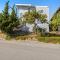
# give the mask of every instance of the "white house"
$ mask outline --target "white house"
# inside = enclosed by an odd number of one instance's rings
[[[30,4],[17,4],[16,3],[17,13],[19,17],[19,18],[23,16],[25,12],[33,10],[35,10],[40,13],[42,14],[46,14],[47,16],[47,22],[49,22],[49,10],[48,6],[34,6]],[[39,25],[37,22],[37,26],[40,28],[44,29],[45,28],[48,33],[49,31],[49,24],[45,23],[45,24],[40,23]],[[30,27],[31,25],[30,24],[26,24],[26,26],[29,26],[29,30],[32,32],[34,30]],[[31,28],[32,30],[30,30]]]

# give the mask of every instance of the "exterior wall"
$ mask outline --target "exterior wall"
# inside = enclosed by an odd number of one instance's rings
[[[21,17],[21,16],[25,14],[23,13],[33,10],[35,10],[35,7],[33,6],[30,5],[32,4],[16,4],[17,12],[19,17]]]
[[[38,13],[46,14],[47,15],[47,19],[49,22],[49,10],[48,6],[36,6],[36,11],[40,12]]]

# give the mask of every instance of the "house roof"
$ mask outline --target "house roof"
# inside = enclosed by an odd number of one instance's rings
[[[42,6],[38,5],[38,6],[37,5],[27,4],[14,4],[17,6],[28,6],[35,7],[47,7],[48,9],[48,6]]]
[[[30,4],[17,4],[16,5],[18,8],[21,7],[19,8],[24,7],[30,8],[34,8],[36,7]]]
[[[15,4],[18,6],[19,5],[30,6],[32,5],[30,4]]]

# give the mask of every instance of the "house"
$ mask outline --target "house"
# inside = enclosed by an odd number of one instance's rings
[[[23,16],[25,12],[26,12],[30,11],[35,10],[40,13],[42,14],[46,14],[47,16],[47,22],[49,22],[49,10],[48,6],[34,6],[30,4],[16,4],[17,12],[17,14],[19,18]],[[46,24],[42,24],[42,23],[38,25],[38,22],[36,25],[40,28],[44,29],[45,27],[46,32],[49,32],[49,24],[45,23]],[[33,28],[31,28],[34,27],[34,24],[32,24],[32,27],[31,26],[31,24],[26,23],[26,26],[29,27],[29,31],[32,32],[33,32]],[[41,25],[41,26],[40,27],[40,25]]]

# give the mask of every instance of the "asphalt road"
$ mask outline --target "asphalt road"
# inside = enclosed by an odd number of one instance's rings
[[[13,42],[7,41],[1,41],[0,39],[0,60],[60,60],[60,45],[56,44],[58,45],[50,44],[48,44],[35,42],[31,41],[33,42],[28,41],[24,42],[25,41],[20,42],[12,41]]]

